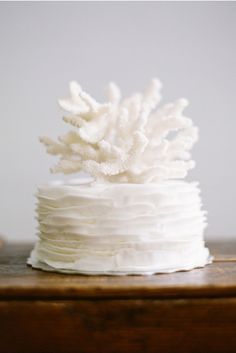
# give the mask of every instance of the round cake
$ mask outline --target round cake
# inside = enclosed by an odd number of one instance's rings
[[[38,240],[28,260],[28,264],[43,270],[71,273],[120,275],[165,273],[202,267],[211,262],[212,258],[204,244],[204,231],[206,224],[206,215],[203,211],[198,183],[181,180],[195,164],[190,158],[190,150],[198,138],[198,129],[193,125],[192,120],[183,115],[183,110],[188,104],[186,99],[180,99],[156,110],[160,97],[161,82],[154,78],[143,94],[135,94],[121,101],[120,91],[116,85],[111,83],[108,89],[108,102],[101,104],[88,95],[75,81],[70,84],[71,97],[59,101],[61,107],[70,114],[63,119],[74,128],[56,141],[46,137],[40,138],[49,153],[60,157],[59,161],[52,171],[66,174],[85,173],[88,177],[67,182],[52,182],[39,187],[37,197]]]
[[[182,181],[167,181],[156,184],[101,184],[79,180],[67,184],[59,183],[52,183],[40,187],[37,195],[38,203],[39,240],[28,261],[32,266],[48,270],[55,270],[63,272],[76,272],[88,274],[149,274],[182,270],[188,270],[206,265],[210,259],[208,249],[204,247],[203,232],[205,225],[205,212],[201,210],[201,200],[197,183],[189,183]]]

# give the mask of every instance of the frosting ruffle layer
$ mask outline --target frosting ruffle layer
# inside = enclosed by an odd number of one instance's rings
[[[84,183],[79,180],[68,183],[56,182],[40,186],[37,195],[38,200],[37,207],[38,231],[39,239],[27,262],[34,267],[46,270],[73,273],[98,274],[148,274],[189,270],[196,267],[202,267],[211,261],[208,249],[204,247],[203,233],[206,223],[206,216],[202,208],[198,183],[181,181],[165,181],[154,184],[101,184],[90,181]]]

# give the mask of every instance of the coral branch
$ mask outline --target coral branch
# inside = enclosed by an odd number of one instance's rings
[[[104,182],[130,182],[134,183],[157,182],[161,180],[184,178],[187,174],[188,170],[194,167],[194,163],[191,159],[190,150],[198,138],[198,130],[193,124],[191,119],[182,115],[189,102],[185,99],[180,99],[156,109],[161,99],[161,84],[159,80],[153,79],[148,86],[143,95],[137,93],[122,101],[120,90],[114,83],[110,83],[107,90],[108,103],[99,103],[87,93],[74,81],[70,83],[71,97],[59,100],[60,106],[70,114],[64,117],[64,121],[74,128],[65,135],[58,138],[56,142],[44,136],[39,140],[44,144],[48,153],[60,156],[60,160],[52,171],[56,173],[61,172],[66,174],[84,171],[93,176],[96,180]]]

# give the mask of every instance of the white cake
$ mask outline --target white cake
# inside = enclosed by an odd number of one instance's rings
[[[61,107],[70,114],[63,119],[74,128],[56,142],[46,137],[41,138],[49,153],[61,157],[53,171],[68,174],[84,172],[91,177],[83,179],[75,179],[70,182],[52,182],[39,187],[37,197],[38,240],[28,260],[28,264],[39,269],[69,273],[121,275],[128,274],[144,274],[165,273],[202,267],[211,262],[212,258],[204,244],[204,231],[206,224],[206,215],[202,208],[198,183],[181,180],[195,164],[190,158],[190,150],[198,137],[198,130],[189,119],[181,114],[188,103],[184,98],[156,109],[160,99],[160,82],[153,79],[143,95],[135,94],[121,102],[119,88],[111,83],[108,90],[108,102],[103,104],[97,102],[85,92],[73,81],[70,86],[71,97],[59,101]]]
[[[33,267],[70,273],[99,274],[148,274],[188,270],[206,265],[210,259],[208,249],[204,248],[203,231],[205,224],[205,214],[201,209],[201,201],[197,184],[180,181],[167,181],[156,184],[100,184],[91,182],[85,183],[77,182],[63,184],[53,183],[39,187],[38,202],[39,240],[28,261]]]

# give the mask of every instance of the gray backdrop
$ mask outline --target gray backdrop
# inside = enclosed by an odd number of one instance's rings
[[[105,84],[112,79],[120,85],[125,95],[135,90],[142,90],[150,78],[158,76],[164,84],[165,101],[187,96],[191,103],[187,113],[200,128],[200,139],[193,152],[198,165],[188,178],[200,181],[205,209],[209,212],[209,226],[206,232],[208,238],[226,239],[236,234],[235,200],[236,194],[235,184],[236,170],[235,164],[236,92],[236,39],[236,2],[107,2],[35,3],[14,2],[0,4],[0,117],[1,121],[0,178],[0,231],[8,240],[35,240],[34,195],[38,183],[63,176],[50,175],[49,167],[56,162],[55,158],[48,156],[38,141],[38,135],[56,136],[67,131],[67,127],[61,120],[63,112],[57,107],[57,98],[68,94],[68,82],[74,78],[89,92],[102,101]]]

